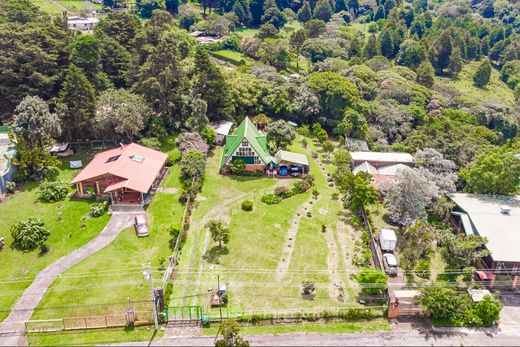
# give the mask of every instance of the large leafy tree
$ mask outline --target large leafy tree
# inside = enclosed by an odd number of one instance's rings
[[[193,88],[196,94],[207,103],[207,115],[210,120],[224,119],[227,118],[229,105],[228,101],[229,89],[226,80],[219,67],[210,61],[207,51],[204,49],[197,49],[195,55],[195,63],[194,84]]]
[[[251,20],[253,25],[257,25],[261,24],[261,20],[263,13],[265,0],[252,0],[250,3]]]
[[[227,319],[222,322],[221,327],[222,339],[215,340],[215,347],[249,347],[249,341],[242,338],[239,333],[240,331],[240,326],[235,320]]]
[[[441,242],[443,247],[441,251],[444,258],[447,263],[447,269],[458,270],[476,265],[480,258],[484,257],[490,254],[488,250],[482,247],[487,243],[487,238],[477,235],[471,235],[455,234],[450,230],[445,230],[441,238]]]
[[[377,203],[379,195],[379,193],[371,184],[371,178],[369,174],[365,172],[360,172],[356,174],[349,172],[343,167],[337,169],[334,175],[335,180],[339,190],[344,196],[345,205],[354,212],[360,213],[362,209],[363,209],[370,205]]]
[[[292,59],[292,54],[291,49],[286,40],[278,39],[266,39],[261,45],[260,49],[258,52],[258,56],[260,60],[274,67],[278,70],[284,70],[288,68]]]
[[[413,224],[416,219],[424,219],[426,216],[426,209],[434,198],[438,197],[438,187],[429,180],[417,170],[409,169],[402,169],[397,172],[394,181],[388,190],[385,201],[389,212],[389,217],[393,222],[403,226],[409,226]]]
[[[323,40],[318,38],[311,38],[304,41],[300,49],[301,53],[306,57],[311,60],[312,63],[316,63],[324,60],[329,57],[333,54],[332,48]]]
[[[68,140],[73,140],[85,138],[92,134],[92,122],[95,110],[95,105],[96,101],[94,89],[85,75],[82,69],[72,64],[68,71],[59,96],[60,108],[60,116],[62,121],[63,137]]]
[[[345,107],[350,106],[358,100],[359,94],[358,88],[346,78],[337,73],[331,72],[318,72],[310,75],[307,81],[307,85],[319,95],[320,99],[320,104],[323,114],[328,118],[332,120],[340,120],[343,116]]]
[[[12,161],[13,165],[17,168],[17,174],[19,178],[24,179],[34,178],[39,179],[43,178],[52,168],[56,168],[60,165],[60,161],[48,151],[45,145],[34,145],[34,143],[22,137],[17,139],[16,149],[17,151],[17,156]],[[49,146],[52,143],[48,142]]]
[[[179,163],[180,168],[185,178],[190,179],[194,179],[199,180],[203,179],[205,171],[205,164],[206,166],[205,158],[203,153],[197,150],[190,150],[183,153],[181,159]]]
[[[295,138],[296,134],[292,126],[289,125],[285,120],[279,120],[266,126],[265,130],[267,134],[267,139],[268,143],[273,144],[275,148],[279,149],[284,148],[291,144]]]
[[[111,83],[117,88],[122,88],[129,87],[134,77],[135,66],[134,61],[134,57],[120,44],[114,39],[103,34],[101,34],[100,45],[101,56],[100,63],[103,71],[107,76]]]
[[[109,90],[102,93],[99,98],[96,111],[95,120],[96,128],[98,133],[107,136],[121,135],[124,138],[133,140],[144,127],[151,113],[150,109],[147,105],[142,96],[134,94],[124,89],[117,90]]]
[[[12,131],[19,137],[21,137],[35,146],[43,146],[53,139],[60,135],[61,131],[61,126],[59,118],[56,114],[50,112],[48,104],[37,96],[26,96],[16,108],[14,112]]]
[[[475,161],[468,169],[464,169],[461,174],[466,183],[466,190],[474,193],[485,194],[492,194],[513,195],[518,192],[518,177],[520,177],[520,160],[516,157],[514,152],[506,148],[495,148],[479,154],[476,158]]]
[[[422,289],[422,294],[416,299],[422,306],[424,306],[433,319],[440,320],[453,321],[462,316],[471,304],[469,296],[464,297],[458,294],[455,289],[441,286],[429,286]]]
[[[207,228],[209,228],[211,236],[214,242],[218,242],[219,243],[219,247],[222,248],[222,245],[228,243],[230,239],[230,233],[229,228],[220,221],[215,220],[211,220],[207,225]]]

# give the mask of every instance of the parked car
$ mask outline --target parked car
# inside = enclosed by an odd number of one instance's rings
[[[300,170],[296,165],[295,167],[294,165],[290,167],[290,175],[293,177],[299,177],[300,175]]]
[[[148,236],[149,234],[148,228],[145,215],[136,215],[134,221],[134,225],[136,232],[137,236],[140,237]]]
[[[385,253],[384,255],[383,253],[384,263],[385,273],[391,276],[393,276],[397,275],[398,271],[397,270],[397,260],[395,256],[393,254],[389,253]]]

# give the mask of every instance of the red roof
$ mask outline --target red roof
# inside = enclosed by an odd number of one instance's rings
[[[105,193],[125,187],[129,189],[144,193],[148,192],[153,183],[163,167],[167,159],[167,154],[133,143],[127,145],[99,153],[92,160],[71,182],[76,183],[106,175],[110,175],[115,176],[113,182],[105,189]]]

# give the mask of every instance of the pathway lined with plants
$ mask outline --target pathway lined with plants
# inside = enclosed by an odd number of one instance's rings
[[[133,217],[135,213],[143,213],[142,208],[138,211],[128,212],[114,212],[110,220],[103,230],[98,235],[83,246],[54,262],[38,273],[31,285],[24,291],[22,295],[17,301],[8,317],[0,324],[0,331],[8,331],[25,332],[25,326],[24,322],[31,319],[34,311],[53,282],[59,275],[84,259],[110,244],[119,234],[122,230],[132,225]]]
[[[290,265],[292,254],[294,250],[296,238],[299,228],[301,218],[308,212],[310,212],[312,205],[313,197],[311,196],[305,203],[300,206],[291,219],[289,227],[283,247],[282,256],[280,260],[276,269],[276,275],[277,281],[281,281],[287,273]]]

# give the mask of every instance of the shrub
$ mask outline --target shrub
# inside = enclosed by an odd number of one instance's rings
[[[154,149],[159,150],[161,146],[160,140],[158,138],[154,137],[146,137],[142,138],[138,141],[142,146]]]
[[[97,218],[105,214],[105,213],[108,209],[108,205],[107,202],[103,202],[105,203],[100,203],[92,205],[89,213],[91,217]]]
[[[231,172],[234,174],[240,174],[244,172],[245,164],[244,160],[239,159],[233,161],[231,167]]]
[[[246,200],[242,202],[242,210],[247,211],[252,211],[253,209],[253,202],[248,200]]]
[[[266,194],[268,195],[264,195],[261,199],[262,202],[268,205],[271,205],[280,203],[282,200],[282,198],[274,194]]]
[[[286,198],[289,191],[289,189],[287,187],[283,186],[278,186],[280,187],[276,187],[274,191],[274,194],[281,197],[282,198]]]
[[[165,165],[168,167],[170,167],[172,166],[180,160],[180,152],[176,151],[172,151],[168,153],[168,155],[167,160]]]
[[[44,242],[41,242],[39,245],[40,254],[42,255],[46,254],[50,251],[50,247]]]
[[[6,193],[11,194],[15,192],[16,187],[16,183],[14,182],[6,182],[5,187]]]
[[[312,194],[314,199],[317,199],[319,195],[319,191],[317,189],[313,189]]]
[[[430,262],[426,259],[420,259],[414,269],[415,273],[417,276],[425,279],[429,279],[430,275]]]
[[[311,187],[312,186],[315,184],[315,178],[310,174],[303,174],[301,177],[301,179],[308,183]]]
[[[45,180],[39,185],[38,199],[43,202],[54,202],[64,200],[68,193],[68,185],[61,181],[52,182]]]
[[[299,194],[304,193],[310,188],[310,184],[303,180],[300,180],[294,184],[294,188]]]
[[[43,221],[38,218],[30,217],[15,224],[11,228],[11,234],[13,238],[13,244],[14,246],[23,250],[32,250],[39,246],[46,241],[50,233],[44,226]]]
[[[199,133],[202,138],[207,144],[210,148],[214,146],[216,137],[216,130],[210,127],[206,127],[199,132]]]
[[[331,198],[334,200],[338,200],[339,198],[339,194],[338,192],[334,192],[333,194],[332,192]]]

